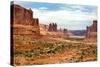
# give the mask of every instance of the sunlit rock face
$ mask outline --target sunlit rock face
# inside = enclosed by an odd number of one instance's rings
[[[97,39],[97,20],[93,20],[93,24],[92,25],[87,27],[86,34],[86,38],[89,39],[95,39],[93,40]]]
[[[39,19],[37,18],[33,18],[33,11],[31,9],[27,9],[21,6],[14,4],[12,4],[11,7],[11,13],[12,11],[11,15],[12,13],[11,18],[12,23],[11,24],[13,28],[13,33],[16,34],[28,34],[29,35],[40,34],[39,23]]]

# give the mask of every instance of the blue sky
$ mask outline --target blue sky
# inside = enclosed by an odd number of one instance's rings
[[[33,11],[33,15],[34,13],[33,17],[38,18],[39,18],[40,22],[41,23],[46,24],[51,23],[53,22],[58,24],[58,28],[66,28],[70,30],[79,30],[86,29],[86,25],[87,26],[91,25],[93,20],[97,19],[97,8],[96,6],[80,5],[69,4],[59,3],[54,3],[38,2],[30,2],[20,1],[16,1],[13,3],[18,4],[24,7],[29,9],[30,7]]]

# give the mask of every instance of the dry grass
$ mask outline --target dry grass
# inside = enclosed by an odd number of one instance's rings
[[[35,64],[44,64],[59,63],[74,62],[92,61],[98,60],[97,59],[97,47],[96,43],[83,43],[82,40],[80,40],[76,39],[78,40],[74,40],[78,42],[72,42],[74,41],[67,42],[65,39],[65,41],[61,39],[62,40],[57,39],[59,40],[55,39],[57,40],[50,38],[51,39],[46,38],[48,39],[42,37],[42,40],[41,38],[39,39],[34,39],[30,37],[26,36],[19,35],[15,35],[14,38],[14,64],[16,65],[20,65]]]

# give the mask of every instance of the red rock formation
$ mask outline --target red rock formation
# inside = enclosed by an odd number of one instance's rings
[[[87,27],[86,34],[86,38],[91,39],[91,38],[96,39],[97,37],[97,20],[94,20],[92,25]]]
[[[12,4],[11,7],[11,24],[13,28],[13,33],[16,34],[32,34],[30,35],[36,34],[40,34],[39,25],[39,19],[37,18],[33,18],[33,13],[31,9],[27,9],[19,5]]]
[[[57,24],[55,23],[50,23],[49,26],[48,31],[55,31],[56,33],[57,29]]]

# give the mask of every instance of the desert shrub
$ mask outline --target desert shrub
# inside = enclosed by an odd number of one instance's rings
[[[13,53],[15,54],[14,55],[15,57],[23,55],[22,54],[22,52],[17,51]]]

